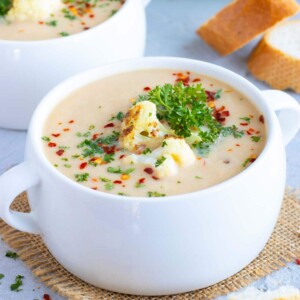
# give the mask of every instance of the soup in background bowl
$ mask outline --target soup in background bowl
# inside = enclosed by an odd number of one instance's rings
[[[52,88],[66,78],[76,73],[104,64],[121,60],[140,57],[144,54],[146,34],[145,7],[149,1],[143,0],[128,0],[121,5],[122,1],[92,1],[97,4],[94,9],[88,8],[82,10],[87,13],[81,16],[80,4],[66,7],[65,1],[56,0],[52,2],[64,5],[53,16],[40,21],[24,20],[15,20],[8,24],[3,19],[0,23],[0,47],[1,57],[0,80],[0,103],[1,107],[0,116],[0,127],[16,129],[27,129],[30,119],[35,108],[44,95]],[[49,4],[48,0],[32,0],[32,2]],[[101,24],[102,14],[110,17]],[[91,3],[85,0],[79,2],[84,4]],[[103,4],[110,4],[105,7],[98,7]],[[24,0],[17,0],[23,4]],[[130,47],[127,45],[130,39]]]
[[[248,81],[233,72],[212,64],[181,58],[153,57],[112,64],[80,74],[64,82],[54,89],[41,101],[32,118],[28,133],[25,162],[13,168],[0,177],[1,218],[16,229],[40,235],[52,254],[66,269],[86,282],[102,288],[118,292],[141,295],[164,295],[185,292],[209,286],[235,274],[253,260],[264,247],[272,232],[280,210],[285,188],[285,145],[293,138],[300,126],[300,113],[299,104],[287,94],[279,91],[260,91]],[[156,154],[170,144],[179,142],[185,151],[172,156],[174,148],[164,155],[166,159],[159,159],[161,166],[171,157],[178,164],[175,175],[164,177],[168,172],[159,172],[160,180],[168,180],[192,169],[193,165],[179,165],[195,158],[194,163],[201,169],[199,187],[206,174],[198,164],[203,158],[220,155],[223,168],[224,152],[232,164],[237,157],[237,172],[230,170],[230,176],[197,190],[176,191],[178,183],[172,183],[174,190],[160,191],[158,185],[154,188],[148,186],[131,189],[143,192],[129,196],[118,194],[117,188],[109,193],[103,185],[109,182],[96,182],[98,191],[78,183],[74,174],[94,170],[106,170],[109,165],[92,166],[87,155],[100,149],[92,144],[91,137],[116,140],[116,133],[112,138],[108,138],[114,128],[126,131],[120,133],[120,144],[131,150],[130,154],[124,151],[124,155],[141,155],[148,148],[145,155]],[[194,141],[179,137],[187,133],[184,121],[188,110],[177,116],[180,121],[177,125],[173,113],[167,114],[177,98],[176,93],[169,97],[175,87],[181,93],[180,100],[185,99],[184,95],[196,95],[202,104],[212,109],[226,106],[229,113],[214,116],[220,125],[216,133],[227,132],[227,136],[204,134],[205,126],[200,128],[202,133],[193,126]],[[100,177],[110,176],[109,180],[119,180],[122,175],[135,176],[134,172],[144,172],[147,184],[157,182],[136,163],[121,166],[121,151],[109,153],[103,148],[98,158],[110,160],[113,153],[115,159],[109,173]],[[26,189],[32,212],[25,214],[9,210],[14,197]],[[160,130],[139,130],[137,138],[129,139],[132,125],[137,130],[136,120],[147,121],[147,117],[157,117],[156,125],[151,121],[149,125]],[[250,122],[255,134],[234,138],[233,133],[250,130],[249,125],[240,125]],[[199,153],[197,149],[203,147],[203,140],[209,145],[209,154]],[[182,177],[188,190],[195,182],[188,174],[188,179]],[[162,102],[156,108],[160,116],[150,115],[157,99]],[[197,111],[205,112],[202,107],[193,111],[188,119],[190,123]],[[252,152],[258,155],[255,161],[245,161]],[[199,76],[206,92],[194,82]],[[214,123],[210,115],[206,115],[206,125]],[[164,192],[166,197],[149,197],[149,191],[155,196]],[[214,154],[214,148],[223,146],[223,150]],[[100,100],[104,108],[93,107]],[[55,143],[55,155],[48,143]],[[187,108],[192,108],[196,103],[187,103]],[[70,174],[63,174],[66,169],[73,169]],[[118,171],[123,170],[137,168],[131,172]],[[218,172],[218,166],[208,172]],[[86,178],[94,177],[82,175],[76,178]],[[165,83],[170,83],[159,93]],[[188,160],[181,160],[182,153]],[[149,139],[145,149],[145,137]],[[63,167],[70,162],[71,168]],[[101,139],[101,148],[106,143]],[[189,74],[189,80],[182,80]],[[215,98],[207,102],[208,97]],[[65,143],[59,143],[61,137]],[[76,149],[79,153],[71,154]],[[202,139],[199,144],[199,133]]]

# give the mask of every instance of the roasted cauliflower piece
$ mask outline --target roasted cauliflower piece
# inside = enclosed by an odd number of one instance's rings
[[[45,20],[49,18],[51,14],[55,13],[60,9],[64,7],[64,6],[61,0],[14,0],[13,5],[7,15],[7,19],[11,21],[15,21],[15,20],[19,21],[34,20]]]
[[[130,151],[136,153],[140,153],[146,148],[154,149],[159,146],[162,142],[165,136],[173,134],[173,131],[165,127],[158,119],[156,115],[156,105],[149,101],[143,101],[139,102],[130,108],[122,122],[121,127],[121,134],[119,140],[121,146]]]
[[[152,169],[153,169],[153,175],[158,178],[162,178],[172,176],[177,174],[180,167],[186,167],[193,164],[196,159],[195,154],[183,138],[173,137],[166,137],[162,143],[160,147],[148,154],[142,154],[138,155],[134,154],[128,156],[123,159],[124,162],[130,164],[141,164]]]

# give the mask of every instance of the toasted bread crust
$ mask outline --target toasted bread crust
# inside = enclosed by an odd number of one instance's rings
[[[269,84],[273,88],[283,90],[288,88],[292,89],[298,93],[300,93],[300,60],[285,53],[278,49],[273,47],[268,41],[269,33],[264,37],[253,51],[250,56],[248,60],[248,67],[250,71],[254,76],[260,80],[264,81]],[[284,27],[284,24],[280,25]]]
[[[197,33],[204,41],[222,55],[228,55],[242,47],[257,36],[284,19],[295,14],[299,11],[299,6],[295,0],[235,0],[200,27],[198,28]]]

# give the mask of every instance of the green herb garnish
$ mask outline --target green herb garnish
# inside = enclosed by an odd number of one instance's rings
[[[60,32],[59,35],[63,37],[69,36],[69,33],[65,32]]]
[[[235,126],[229,127],[225,130],[223,126],[217,121],[213,115],[214,110],[207,105],[207,97],[204,89],[201,84],[190,86],[186,86],[181,82],[179,82],[174,85],[168,84],[161,86],[157,86],[148,93],[139,96],[138,101],[149,101],[155,104],[157,109],[157,115],[158,119],[167,121],[170,128],[174,131],[177,136],[190,139],[189,143],[199,150],[203,150],[207,149],[218,139],[221,134],[232,134],[236,137],[242,135]],[[219,98],[221,91],[221,89],[216,94]]]
[[[249,125],[251,121],[251,118],[249,117],[241,117],[240,119],[248,123]]]
[[[163,194],[155,191],[148,191],[147,195],[149,196],[147,197],[165,197],[166,195],[167,194]]]
[[[58,23],[58,21],[56,20],[52,20],[45,23],[45,24],[52,27],[56,27]]]
[[[45,136],[44,135],[41,139],[46,142],[50,142],[51,140],[49,137]]]
[[[163,162],[167,159],[163,156],[162,156],[158,158],[155,164],[155,167],[157,167],[161,165],[162,163],[163,165]]]
[[[108,167],[107,170],[109,173],[120,174],[125,174],[129,175],[131,173],[136,169],[133,168],[131,168],[124,170],[123,171],[120,167],[116,168],[112,167]]]
[[[80,174],[74,174],[75,178],[77,182],[83,182],[87,181],[89,177],[89,173],[84,173]]]
[[[149,153],[152,153],[152,150],[150,148],[147,148],[141,152],[143,153],[141,154],[145,155]]]
[[[13,1],[11,0],[1,0],[0,3],[0,16],[5,16],[11,8],[13,4]]]
[[[114,188],[114,184],[111,182],[107,182],[104,186],[106,190],[112,190]]]
[[[13,291],[17,292],[21,291],[20,286],[24,285],[23,284],[23,283],[22,279],[25,277],[21,275],[17,275],[15,278],[15,282],[13,284],[12,283],[10,287],[11,291]]]
[[[18,258],[18,254],[15,252],[9,250],[9,251],[6,252],[5,256],[9,258],[16,259]]]
[[[116,119],[120,121],[122,121],[124,118],[125,117],[123,112],[120,111],[117,115],[112,117],[110,120],[111,121]]]
[[[260,136],[251,136],[251,140],[254,142],[259,142],[261,138]]]
[[[0,273],[0,280],[4,278],[6,276],[4,274]]]
[[[216,100],[220,98],[221,98],[222,89],[220,89],[215,93],[214,98]]]
[[[167,146],[167,142],[165,141],[163,141],[162,146],[163,147]]]

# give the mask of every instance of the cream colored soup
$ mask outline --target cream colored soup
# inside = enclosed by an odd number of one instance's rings
[[[45,20],[35,20],[15,21],[11,22],[5,18],[0,18],[0,39],[5,40],[22,40],[27,41],[51,39],[55,38],[68,36],[74,34],[87,30],[105,21],[119,10],[125,0],[103,0],[87,1],[85,0],[72,2],[71,0],[66,0],[63,8],[56,13],[52,14]]]
[[[121,74],[100,80],[74,92],[60,103],[51,113],[46,121],[43,131],[44,150],[48,159],[55,168],[71,179],[89,188],[114,194],[133,196],[162,196],[186,193],[200,190],[219,183],[241,172],[253,162],[261,152],[265,143],[265,129],[263,115],[241,94],[222,82],[193,73],[170,70],[144,70]],[[232,135],[226,137],[220,136],[208,151],[200,151],[191,147],[195,154],[196,159],[192,165],[179,168],[178,174],[158,179],[146,169],[147,165],[138,163],[130,164],[124,162],[125,158],[132,154],[128,151],[121,148],[118,142],[115,147],[105,149],[103,153],[88,152],[91,148],[81,145],[103,138],[112,137],[113,132],[120,132],[121,121],[116,117],[126,113],[140,94],[146,94],[157,85],[172,84],[181,80],[192,86],[201,83],[206,90],[209,106],[219,113],[215,115],[223,126],[230,126],[234,124],[243,135],[237,138]],[[109,163],[105,162],[105,151],[107,161],[115,159]],[[117,173],[108,172],[109,168]]]

